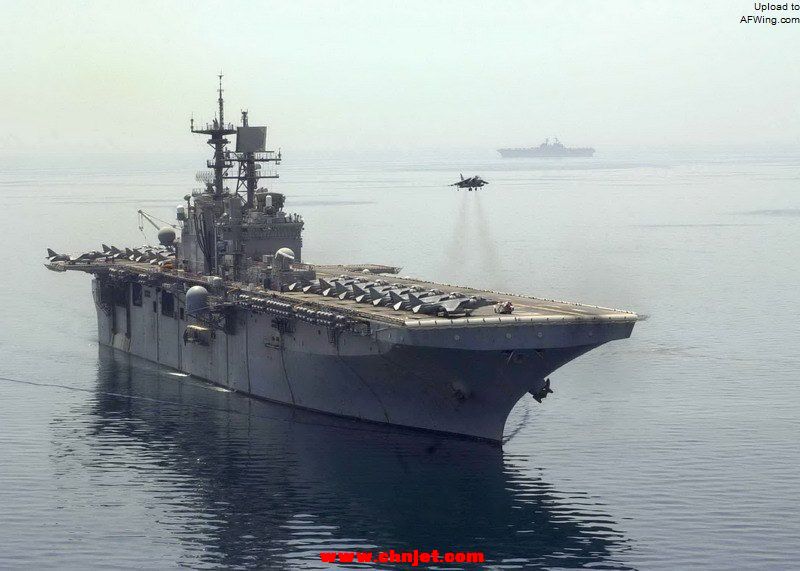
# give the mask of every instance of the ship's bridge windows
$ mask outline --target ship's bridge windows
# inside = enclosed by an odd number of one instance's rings
[[[132,283],[131,287],[132,305],[141,307],[143,303],[143,288],[141,284],[137,283]]]
[[[161,313],[166,316],[174,318],[174,313],[175,305],[174,298],[173,294],[162,290],[161,295]]]

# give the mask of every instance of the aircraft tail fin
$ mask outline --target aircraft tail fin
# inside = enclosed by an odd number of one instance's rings
[[[366,290],[354,282],[352,285],[354,296],[355,301],[359,303],[365,300],[369,295]]]
[[[56,252],[49,248],[47,248],[47,251],[48,257],[53,257],[58,255]]]
[[[322,278],[318,279],[320,289],[323,296],[328,296],[333,288],[333,285],[328,282]]]
[[[371,286],[369,289],[370,297],[371,295],[373,305],[377,306],[380,305],[383,300],[383,295],[378,290]]]
[[[343,300],[346,299],[349,294],[353,292],[340,282],[335,282],[335,291],[338,295],[339,299]]]

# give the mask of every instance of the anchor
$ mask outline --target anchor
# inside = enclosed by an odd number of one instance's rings
[[[534,399],[540,404],[544,398],[545,399],[547,395],[554,392],[550,387],[550,380],[551,379],[547,378],[543,387],[536,393],[531,393]]]

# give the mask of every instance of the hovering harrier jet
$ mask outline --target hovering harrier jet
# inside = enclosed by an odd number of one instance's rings
[[[467,188],[469,191],[476,190],[489,183],[481,178],[480,176],[475,176],[465,179],[461,173],[460,176],[461,180],[449,185],[458,187],[459,189],[463,188]]]

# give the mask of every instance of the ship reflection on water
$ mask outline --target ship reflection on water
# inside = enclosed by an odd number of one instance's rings
[[[498,447],[469,441],[370,426],[257,401],[173,376],[146,363],[101,347],[96,392],[92,401],[83,464],[92,472],[100,472],[116,462],[134,463],[149,494],[159,504],[153,508],[153,525],[163,527],[163,533],[178,538],[183,554],[177,563],[194,567],[254,567],[274,569],[327,568],[319,559],[319,551],[431,549],[484,552],[491,568],[572,567],[598,565],[620,567],[618,557],[628,545],[612,520],[584,499],[570,498],[531,474],[522,459],[506,457]]]

